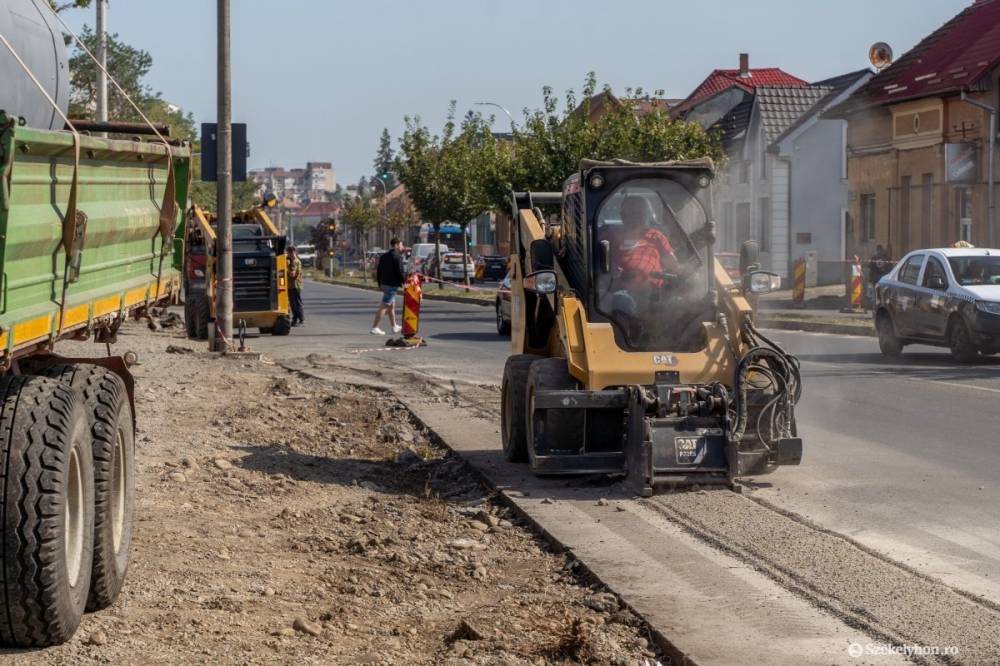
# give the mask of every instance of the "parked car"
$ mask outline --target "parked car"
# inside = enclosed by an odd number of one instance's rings
[[[898,356],[906,344],[926,344],[949,348],[954,359],[966,363],[975,361],[980,354],[1000,353],[1000,249],[948,248],[918,250],[907,254],[876,286],[874,314],[880,349],[885,356]]]
[[[310,244],[301,244],[296,246],[299,258],[303,267],[308,268],[314,267],[316,263],[316,251],[314,246]]]
[[[475,266],[471,256],[462,254],[461,252],[449,252],[441,255],[441,278],[444,280],[457,280],[462,281],[468,275],[470,281],[474,281],[475,277]],[[436,271],[433,259],[431,260],[431,270]]]
[[[426,265],[428,259],[435,251],[435,243],[416,243],[412,246],[407,268],[407,272],[416,272],[428,274],[428,269]],[[437,246],[440,253],[446,253],[450,251],[447,245],[442,243]]]
[[[487,281],[502,280],[507,273],[507,269],[508,257],[500,255],[483,255],[477,258],[476,265],[476,271],[477,279]]]
[[[508,272],[501,282],[497,291],[495,302],[496,322],[497,332],[501,335],[509,335],[511,332],[511,296],[510,292],[511,284],[511,274]]]

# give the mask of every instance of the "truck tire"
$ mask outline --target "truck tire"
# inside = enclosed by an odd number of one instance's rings
[[[0,506],[2,517],[0,564],[5,594],[0,597],[0,643],[7,646],[38,647],[57,645],[69,639],[78,627],[88,598],[92,571],[94,528],[94,485],[92,448],[81,394],[59,382],[41,376],[8,376],[0,379]]]
[[[279,316],[274,325],[270,331],[271,334],[277,336],[288,336],[291,330],[291,322],[288,316]]]
[[[91,612],[111,606],[120,593],[126,577],[135,511],[135,459],[134,420],[125,385],[118,375],[100,366],[82,363],[57,365],[46,369],[43,374],[79,391],[83,398],[92,444],[94,467],[94,542],[93,568],[90,591],[86,609]]]
[[[535,455],[544,455],[577,454],[584,442],[586,417],[583,409],[534,409],[534,396],[538,390],[572,390],[580,388],[578,382],[569,374],[566,360],[562,358],[543,358],[532,363],[529,370],[525,411],[527,416],[527,440],[529,457],[533,468]]]
[[[504,458],[510,462],[528,462],[527,439],[527,418],[525,410],[527,394],[528,371],[532,363],[542,358],[536,355],[525,354],[509,356],[504,367],[501,389],[501,439]]]

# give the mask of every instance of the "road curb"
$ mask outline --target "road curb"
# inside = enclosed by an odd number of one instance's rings
[[[488,307],[493,307],[495,303],[491,300],[476,299],[459,296],[439,295],[425,290],[421,293],[423,299],[476,305]],[[318,280],[313,278],[311,280],[320,284],[332,285],[371,291],[381,291],[381,289],[374,285],[367,286],[363,284],[360,285],[355,283],[336,280]]]
[[[755,317],[755,322],[759,327],[784,330],[809,332],[870,337],[875,337],[876,333],[873,326],[864,325],[836,324],[821,322],[793,320],[778,318],[761,317]]]

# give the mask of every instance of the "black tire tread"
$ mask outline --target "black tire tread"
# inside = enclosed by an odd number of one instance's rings
[[[116,599],[123,585],[127,569],[119,574],[116,569],[111,544],[104,548],[100,542],[105,529],[110,529],[111,476],[113,468],[113,457],[119,414],[126,410],[131,415],[126,388],[120,377],[104,367],[91,364],[60,364],[46,369],[41,373],[79,391],[83,399],[93,443],[94,469],[94,522],[95,542],[92,579],[86,610],[94,611],[109,607]],[[125,549],[129,549],[131,516],[126,515],[126,525],[123,540]],[[134,492],[132,505],[125,510],[134,515]],[[131,423],[126,423],[128,436],[132,436]],[[130,471],[129,479],[134,479],[134,466]]]
[[[73,635],[81,619],[86,596],[64,599],[63,594],[69,587],[62,577],[66,569],[60,557],[60,530],[51,524],[51,518],[60,514],[61,468],[86,421],[80,396],[70,388],[48,378],[21,375],[0,377],[0,517],[1,526],[0,573],[3,585],[0,612],[0,644],[20,647],[49,646],[65,642]],[[84,546],[78,590],[89,589],[93,530],[88,531],[84,525]],[[91,457],[89,447],[82,447],[79,455],[84,484],[85,502],[92,499]]]
[[[504,458],[510,462],[524,462],[528,461],[527,422],[527,416],[525,410],[527,396],[528,374],[531,364],[542,357],[529,354],[508,356],[503,373],[503,385],[508,385],[513,393],[511,402],[512,408],[512,419],[511,432],[505,432],[506,421],[503,412],[507,403],[502,399],[501,427]]]

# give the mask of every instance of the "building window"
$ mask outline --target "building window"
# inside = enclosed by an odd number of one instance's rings
[[[796,233],[796,243],[802,245],[808,245],[812,243],[811,233]]]
[[[899,246],[900,254],[910,251],[910,210],[911,188],[911,176],[903,176],[901,180],[899,208]]]
[[[760,250],[763,252],[771,252],[771,208],[769,198],[765,198],[758,199],[759,232]]]
[[[747,184],[749,180],[750,163],[746,161],[742,161],[739,166],[739,184]]]
[[[763,152],[761,157],[760,172],[760,176],[761,180],[767,180],[768,176],[768,157],[766,152],[767,151]]]
[[[875,223],[876,198],[874,194],[863,194],[861,197],[861,228],[863,236],[862,241],[874,241],[876,232]]]

